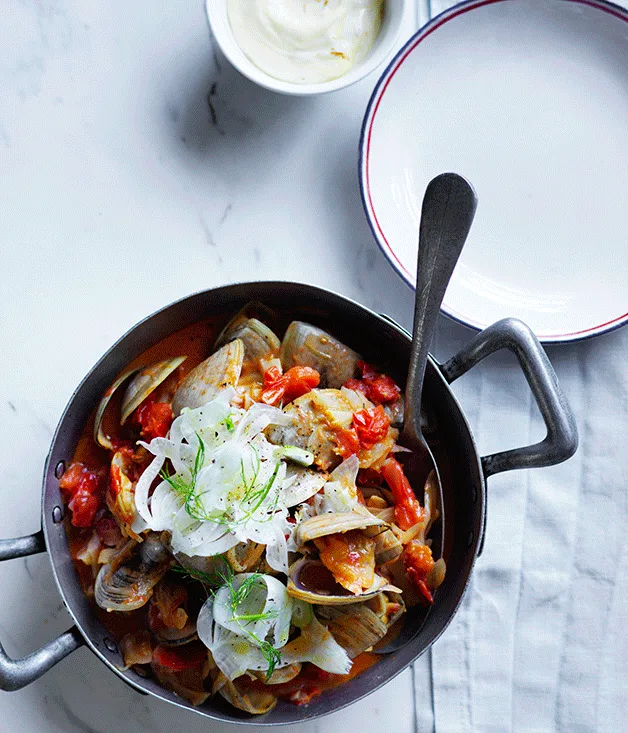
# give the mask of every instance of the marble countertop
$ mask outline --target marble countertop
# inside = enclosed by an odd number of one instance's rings
[[[279,96],[256,87],[233,70],[211,43],[201,0],[85,4],[75,0],[11,0],[3,5],[0,29],[0,235],[2,283],[0,287],[0,506],[0,537],[20,536],[39,530],[40,489],[43,466],[55,425],[75,386],[105,350],[141,317],[186,294],[225,283],[255,279],[286,279],[309,282],[337,291],[410,326],[413,296],[381,255],[370,233],[361,204],[357,174],[357,147],[362,118],[376,75],[333,95],[304,99]],[[80,649],[31,686],[11,694],[0,693],[0,729],[24,732],[156,733],[236,730],[134,693],[86,649]],[[44,555],[0,564],[0,638],[10,656],[22,656],[71,626]],[[430,667],[423,664],[405,672],[360,704],[298,729],[304,733],[350,729],[373,733],[393,724],[398,733],[433,729],[430,694]],[[498,390],[492,398],[506,424],[508,447],[530,439],[530,396],[517,401]],[[612,333],[600,349],[585,346],[578,357],[583,373],[606,355],[628,352],[626,337]],[[470,331],[443,318],[435,350],[449,356],[472,336]],[[473,620],[468,607],[440,650],[444,660]],[[552,475],[566,484],[583,473],[583,461]],[[470,423],[487,433],[487,419],[468,398]],[[514,664],[518,638],[509,626],[505,664]],[[552,350],[559,373],[569,371],[570,351]],[[498,502],[501,477],[496,477],[495,525],[509,523]],[[523,520],[510,533],[525,560]],[[417,7],[408,4],[405,37],[417,26]],[[583,382],[574,376],[566,385],[581,400]],[[569,517],[572,546],[577,521],[576,502]],[[507,684],[496,703],[514,704]],[[571,676],[569,695],[579,693],[579,678]],[[527,418],[511,430],[509,413]],[[496,368],[497,378],[509,372],[510,364]],[[474,377],[470,389],[489,383]],[[496,723],[481,730],[507,730]],[[473,672],[478,659],[464,662]],[[522,480],[513,487],[535,486]]]
[[[357,177],[357,146],[362,116],[376,76],[332,96],[298,99],[268,93],[242,78],[211,45],[202,0],[180,2],[82,3],[72,0],[5,3],[0,24],[0,165],[2,265],[0,328],[3,343],[0,370],[0,494],[5,511],[0,517],[0,537],[23,535],[38,530],[42,468],[55,425],[75,385],[111,343],[143,316],[185,294],[230,282],[257,279],[288,279],[326,286],[407,323],[413,297],[380,254],[369,232],[360,200]],[[24,731],[200,731],[209,728],[206,720],[134,693],[84,648],[23,691],[0,695],[0,728]],[[71,625],[53,581],[46,555],[0,565],[0,638],[11,656],[25,654]],[[330,717],[328,725],[357,724],[366,732],[378,729],[394,698],[399,731],[412,729],[412,678],[409,670],[364,705]],[[408,16],[408,36],[415,20]]]

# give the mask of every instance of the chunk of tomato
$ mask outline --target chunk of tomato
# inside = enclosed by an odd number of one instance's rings
[[[199,666],[208,659],[207,650],[201,643],[193,643],[180,647],[169,647],[158,645],[153,651],[153,662],[173,672],[179,672]]]
[[[92,494],[84,490],[78,490],[70,501],[68,506],[72,513],[71,522],[73,526],[85,528],[92,526],[98,507],[98,499]]]
[[[413,581],[424,598],[429,604],[433,604],[433,595],[428,585],[427,580],[429,574],[434,567],[435,563],[432,556],[431,550],[427,545],[423,545],[414,540],[406,545],[403,555],[403,560],[407,575]]]
[[[78,527],[88,527],[92,526],[104,488],[103,471],[93,471],[89,469],[82,462],[75,462],[69,467],[60,480],[60,488],[65,497],[72,515],[71,523]]]
[[[261,398],[262,402],[274,406],[281,402],[288,403],[317,387],[320,382],[320,373],[313,368],[305,366],[296,366],[291,368],[283,374],[278,366],[271,366],[264,374],[264,387]]]
[[[419,503],[401,465],[394,457],[390,456],[382,466],[381,473],[392,492],[395,500],[395,521],[402,530],[406,530],[419,522],[423,521],[425,515],[424,510]]]
[[[359,361],[358,366],[362,373],[362,379],[351,379],[346,382],[344,386],[350,389],[362,392],[369,400],[375,404],[391,403],[397,401],[400,396],[400,389],[393,379],[387,375],[376,371],[372,366],[363,361]]]
[[[380,441],[384,439],[388,433],[390,422],[384,410],[380,404],[373,408],[360,410],[354,413],[353,418],[353,427],[357,434],[361,447],[368,450]]]
[[[173,420],[173,415],[170,403],[161,402],[157,402],[154,396],[150,395],[137,409],[134,413],[132,419],[133,423],[139,426],[143,437],[149,441],[156,437],[166,437]]]

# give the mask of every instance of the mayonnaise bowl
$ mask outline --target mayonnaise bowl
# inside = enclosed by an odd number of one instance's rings
[[[295,2],[294,13],[287,1],[259,0],[206,0],[206,10],[211,31],[215,41],[231,64],[246,77],[261,86],[280,93],[303,96],[329,92],[349,86],[373,71],[388,58],[394,49],[400,32],[407,0],[382,0],[381,14],[376,12],[378,4],[345,0],[328,5],[321,0],[320,12],[315,4],[310,15],[304,14],[300,3]],[[285,33],[285,55],[280,54],[263,42],[269,38],[275,47],[281,43]],[[343,14],[332,12],[334,6],[341,6]],[[331,22],[323,22],[323,16],[331,16]],[[303,48],[304,38],[311,46]],[[338,36],[339,27],[346,35]],[[292,58],[296,66],[290,68]],[[301,21],[308,26],[299,27]]]

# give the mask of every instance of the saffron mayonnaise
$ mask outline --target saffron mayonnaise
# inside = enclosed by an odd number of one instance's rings
[[[235,39],[244,53],[258,68],[277,79],[294,83],[318,83],[332,80],[345,74],[368,54],[381,28],[384,0],[227,0],[229,21]]]

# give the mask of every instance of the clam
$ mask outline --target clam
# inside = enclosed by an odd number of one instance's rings
[[[145,630],[141,630],[133,633],[127,633],[120,641],[119,648],[123,658],[124,666],[124,670],[138,664],[150,664],[152,660],[152,647],[150,634]]]
[[[158,682],[181,697],[187,700],[195,706],[200,705],[207,700],[211,693],[205,689],[205,681],[209,673],[210,661],[209,660],[199,668],[188,669],[178,672],[174,672],[169,669],[158,664],[153,661],[152,668],[153,673]]]
[[[225,556],[232,569],[237,573],[248,572],[254,569],[259,565],[261,557],[265,549],[265,545],[251,541],[247,542],[240,542],[225,553]]]
[[[176,647],[182,646],[198,639],[195,622],[189,621],[182,629],[170,628],[165,627],[157,631],[153,631],[153,634],[160,645]]]
[[[378,567],[394,560],[402,554],[403,550],[403,545],[395,533],[391,529],[387,528],[375,536],[375,562]]]
[[[183,586],[169,582],[164,579],[155,586],[154,593],[149,602],[147,620],[152,634],[161,645],[168,646],[182,646],[198,638],[196,626],[196,621],[191,619],[187,612],[188,592]]]
[[[334,606],[320,606],[317,610],[317,616],[325,623],[337,642],[344,648],[350,658],[354,658],[377,644],[384,638],[394,624],[405,611],[405,607],[401,595],[391,593],[390,597],[382,591],[368,601],[340,607]]]
[[[222,673],[214,687],[215,690],[217,686],[219,694],[231,704],[235,707],[248,713],[255,714],[264,714],[274,708],[277,702],[276,696],[269,692],[252,690],[247,690],[241,680],[229,681]]]
[[[240,339],[243,343],[245,352],[244,357],[246,363],[260,368],[260,360],[267,360],[278,356],[281,342],[272,330],[261,321],[248,315],[250,309],[248,305],[230,321],[218,337],[215,346],[219,347],[236,339]]]
[[[298,661],[281,668],[274,670],[271,676],[267,679],[265,671],[257,671],[249,672],[252,674],[258,679],[268,685],[282,684],[290,681],[296,677],[300,673],[302,666]]]
[[[236,332],[249,320],[256,320],[263,323],[264,327],[268,328],[265,324],[277,322],[277,313],[261,302],[257,301],[250,301],[234,316],[230,320],[217,337],[214,348],[218,348],[232,340],[240,337]],[[275,335],[277,349],[280,345],[279,339]],[[274,332],[269,328],[268,330],[274,335]]]
[[[124,544],[111,563],[102,566],[95,581],[95,600],[100,607],[109,611],[130,611],[142,607],[152,596],[154,587],[171,566],[172,558],[156,533],[151,533],[140,546],[132,539]]]
[[[311,367],[317,370],[321,376],[321,387],[340,388],[347,380],[356,376],[358,369],[357,364],[360,358],[358,354],[324,331],[310,324],[299,321],[293,321],[287,329],[282,342],[280,357],[284,370],[298,365]]]
[[[375,569],[375,535],[383,531],[388,526],[365,509],[342,513],[327,513],[312,517],[299,523],[295,531],[295,541],[298,548],[311,540],[319,553],[319,560],[331,573],[337,583],[354,595],[359,595],[372,587],[376,580]]]
[[[391,592],[386,593],[382,593],[365,603],[377,616],[387,624],[389,628],[396,622],[405,611],[405,604],[402,594]]]
[[[183,380],[175,392],[172,404],[172,409],[175,416],[179,415],[183,407],[196,408],[205,405],[213,399],[223,390],[230,387],[236,388],[241,373],[244,356],[244,344],[239,338],[225,345],[193,369]]]
[[[334,467],[340,463],[340,449],[337,443],[337,434],[351,427],[354,411],[352,404],[340,389],[317,389],[297,398],[284,408],[284,413],[290,420],[289,425],[273,426],[267,433],[268,439],[275,444],[296,446],[313,454],[316,466],[324,471]]]
[[[177,368],[186,360],[186,356],[175,357],[140,369],[129,383],[122,398],[120,423],[122,426],[138,406]]]
[[[184,361],[188,357],[180,356],[143,367],[131,367],[122,372],[104,394],[97,408],[94,424],[94,440],[102,447],[113,451],[114,447],[109,438],[105,433],[102,425],[105,412],[113,395],[125,381],[135,374],[134,379],[129,383],[122,400],[120,425],[124,424],[133,411]]]
[[[344,648],[350,658],[354,658],[379,642],[387,633],[389,626],[372,610],[363,602],[340,608],[331,606],[327,606],[319,610],[318,615],[321,620],[325,622],[334,639]]]
[[[117,451],[112,458],[110,472],[110,479],[106,493],[106,504],[118,524],[123,535],[139,542],[143,541],[142,537],[133,531],[132,526],[138,515],[135,500],[135,486],[128,475],[129,468],[128,464],[129,460],[128,455],[121,451]]]
[[[342,513],[327,513],[314,516],[299,523],[294,534],[296,545],[300,547],[309,541],[328,535],[346,532],[352,530],[361,529],[365,530],[372,527],[386,527],[386,523],[366,510],[364,513],[358,511]]]
[[[395,592],[400,592],[398,588],[391,586],[385,578],[376,574],[374,581],[371,587],[358,594],[350,593],[336,582],[331,572],[319,561],[303,557],[290,566],[288,573],[287,591],[289,595],[311,604],[322,605],[341,605],[350,604],[369,599],[375,596],[383,590],[389,590]]]

